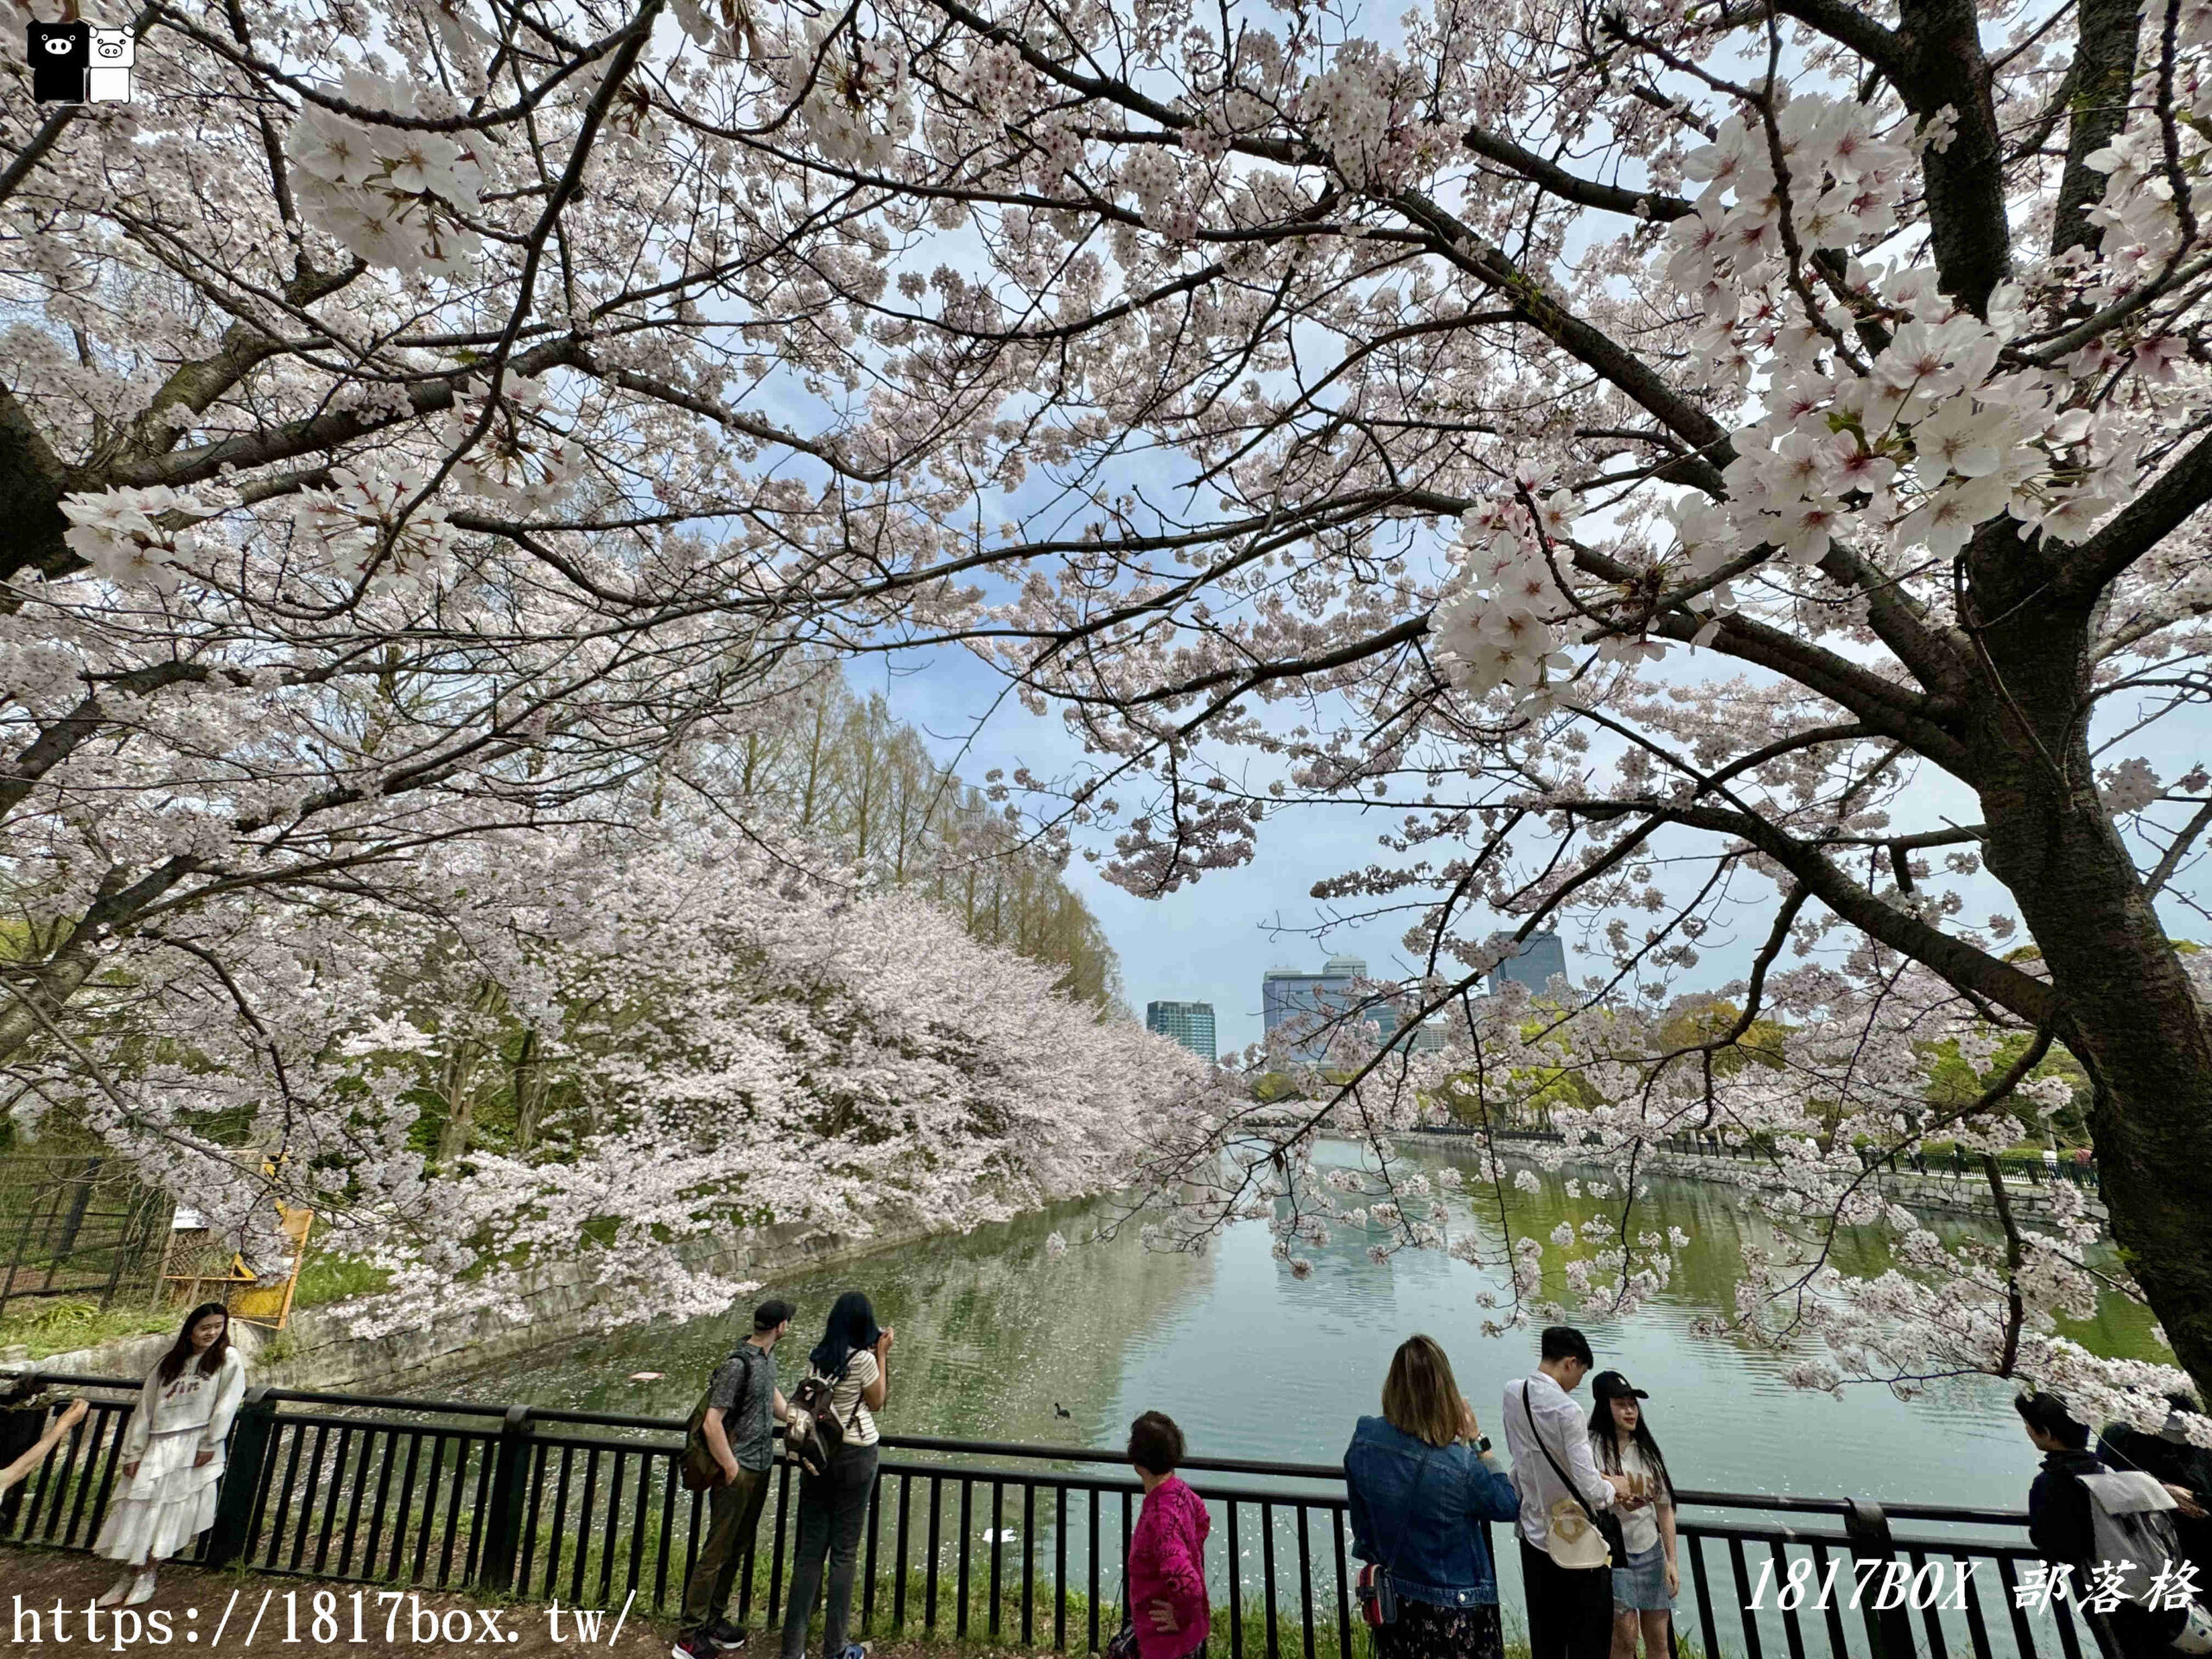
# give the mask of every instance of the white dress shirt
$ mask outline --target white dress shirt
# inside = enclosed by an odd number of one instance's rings
[[[1552,1467],[1553,1459],[1573,1477],[1577,1491],[1592,1511],[1611,1508],[1615,1491],[1597,1470],[1589,1441],[1586,1419],[1573,1400],[1549,1376],[1541,1372],[1527,1379],[1508,1382],[1503,1395],[1504,1435],[1512,1463],[1510,1477],[1520,1499],[1519,1526],[1522,1536],[1534,1548],[1543,1549],[1548,1538],[1550,1506],[1570,1495]],[[1529,1410],[1523,1409],[1524,1395],[1552,1458],[1548,1460],[1532,1436]]]

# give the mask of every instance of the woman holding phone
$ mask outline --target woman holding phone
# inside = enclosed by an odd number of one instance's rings
[[[1394,1357],[1382,1395],[1382,1414],[1360,1419],[1344,1459],[1354,1555],[1388,1572],[1396,1617],[1374,1631],[1378,1659],[1503,1659],[1504,1647],[1495,1573],[1481,1522],[1515,1521],[1520,1501],[1510,1478],[1495,1461],[1443,1351],[1431,1338],[1417,1335],[1402,1343]]]
[[[1679,1588],[1674,1493],[1667,1467],[1642,1408],[1648,1393],[1634,1388],[1620,1372],[1608,1370],[1592,1378],[1593,1408],[1590,1421],[1591,1451],[1600,1472],[1626,1478],[1630,1486],[1627,1500],[1617,1506],[1629,1560],[1612,1567],[1614,1618],[1611,1659],[1635,1659],[1639,1633],[1647,1659],[1667,1659],[1673,1599]]]

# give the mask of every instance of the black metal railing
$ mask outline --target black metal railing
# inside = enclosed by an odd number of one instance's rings
[[[455,1590],[672,1615],[705,1527],[704,1498],[680,1485],[681,1421],[656,1417],[255,1389],[234,1424],[215,1520],[195,1559],[281,1576]],[[2083,1635],[2066,1605],[2020,1606],[2023,1566],[2034,1560],[2018,1512],[1688,1491],[1678,1494],[1682,1580],[1675,1624],[1679,1655],[1891,1659],[2083,1659]],[[861,1544],[855,1624],[861,1635],[976,1637],[1096,1652],[1120,1624],[1121,1574],[1141,1489],[1115,1452],[887,1434]],[[1348,1506],[1340,1465],[1193,1457],[1184,1469],[1213,1516],[1207,1557],[1218,1642],[1231,1659],[1352,1659],[1355,1616]],[[109,1391],[29,1484],[0,1505],[0,1539],[76,1550],[90,1549],[118,1476],[120,1442],[137,1385],[120,1379],[54,1376],[53,1384]],[[751,1560],[741,1567],[734,1616],[779,1622],[798,1506],[788,1466],[780,1465]],[[1520,1619],[1518,1549],[1510,1527],[1491,1537],[1509,1630]],[[1831,1594],[1793,1605],[1789,1588],[1827,1580]]]

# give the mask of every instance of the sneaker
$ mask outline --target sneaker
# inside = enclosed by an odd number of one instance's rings
[[[149,1570],[137,1574],[123,1605],[129,1606],[137,1605],[151,1599],[156,1590],[156,1573]]]
[[[708,1632],[698,1631],[680,1637],[671,1649],[671,1659],[714,1659],[718,1649]]]
[[[716,1619],[705,1633],[717,1648],[725,1652],[743,1647],[747,1641],[749,1633],[746,1628],[726,1618]]]
[[[836,1659],[868,1659],[868,1644],[857,1643],[849,1643],[836,1656]]]
[[[97,1599],[92,1605],[100,1609],[119,1605],[135,1582],[137,1575],[130,1572],[126,1572]]]

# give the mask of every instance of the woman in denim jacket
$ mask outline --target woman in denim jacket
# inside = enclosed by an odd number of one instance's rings
[[[1520,1503],[1510,1481],[1478,1438],[1474,1416],[1439,1344],[1427,1336],[1414,1336],[1397,1350],[1382,1391],[1382,1416],[1361,1418],[1344,1459],[1355,1555],[1389,1570],[1397,1603],[1397,1619],[1376,1630],[1380,1659],[1503,1659],[1503,1638],[1494,1572],[1479,1522],[1515,1522]]]

